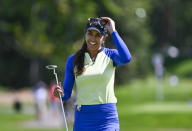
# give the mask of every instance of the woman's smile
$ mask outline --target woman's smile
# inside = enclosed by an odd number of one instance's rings
[[[96,45],[96,42],[88,42],[92,45]]]
[[[88,42],[87,45],[88,50],[91,51],[96,51],[100,49],[100,44],[99,44],[95,42]]]

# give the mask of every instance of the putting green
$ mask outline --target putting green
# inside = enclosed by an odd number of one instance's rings
[[[181,113],[188,113],[192,112],[192,103],[177,103],[179,102],[175,103],[173,102],[171,103],[149,103],[141,104],[133,106],[132,105],[129,109],[128,105],[127,107],[124,108],[126,108],[130,111],[134,113],[178,113],[176,112]]]

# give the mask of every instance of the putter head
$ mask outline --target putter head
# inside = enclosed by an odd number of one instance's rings
[[[46,68],[49,69],[56,69],[57,67],[57,65],[47,65]]]

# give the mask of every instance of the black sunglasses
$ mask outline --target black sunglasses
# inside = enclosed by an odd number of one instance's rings
[[[93,25],[100,25],[102,27],[106,25],[107,23],[108,22],[100,18],[90,18],[88,19],[90,26]]]

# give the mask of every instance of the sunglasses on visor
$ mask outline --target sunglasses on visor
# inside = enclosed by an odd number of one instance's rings
[[[107,23],[108,22],[100,18],[90,18],[88,19],[90,26],[95,25],[101,25],[99,26],[104,27]]]

